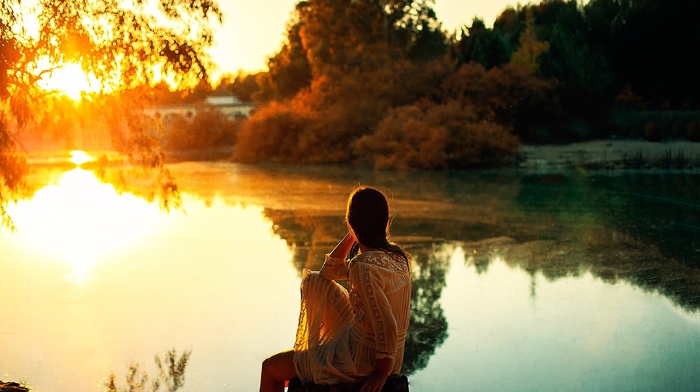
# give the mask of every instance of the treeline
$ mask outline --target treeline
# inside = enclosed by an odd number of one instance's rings
[[[700,63],[693,54],[695,29],[688,16],[700,11],[700,2],[689,0],[591,0],[585,3],[557,0],[506,8],[489,29],[480,18],[454,34],[444,31],[429,0],[370,1],[310,0],[298,3],[288,24],[286,42],[269,60],[267,72],[228,79],[219,87],[260,105],[253,115],[240,125],[234,159],[241,162],[320,163],[355,163],[382,169],[455,169],[503,164],[515,157],[519,143],[562,143],[596,138],[629,137],[700,139],[700,121],[696,115],[700,101]]]

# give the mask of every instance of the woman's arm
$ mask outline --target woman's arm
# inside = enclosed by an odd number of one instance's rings
[[[330,280],[343,279],[347,279],[347,267],[345,264],[345,259],[355,241],[354,237],[349,233],[347,233],[334,248],[330,253],[326,255],[326,259],[323,266],[320,271],[320,275],[324,278]]]
[[[331,252],[330,255],[331,258],[341,258],[345,259],[355,241],[354,237],[348,232],[340,241]]]

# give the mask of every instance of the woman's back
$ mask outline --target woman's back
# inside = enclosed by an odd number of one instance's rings
[[[350,299],[354,316],[352,326],[357,344],[353,353],[358,372],[363,373],[370,371],[374,368],[374,359],[384,357],[393,358],[393,373],[399,373],[403,360],[405,339],[410,317],[411,277],[407,261],[401,257],[382,251],[368,251],[357,256],[349,263]]]

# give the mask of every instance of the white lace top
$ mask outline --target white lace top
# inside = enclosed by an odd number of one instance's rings
[[[302,285],[302,304],[295,348],[295,364],[298,376],[304,381],[312,381],[318,384],[333,384],[339,382],[352,382],[373,372],[376,358],[393,358],[393,373],[399,373],[402,365],[406,333],[408,327],[410,311],[411,280],[409,267],[403,258],[381,251],[369,251],[360,254],[347,263],[342,259],[333,259],[327,255],[322,270],[324,276],[334,280],[349,280],[350,288],[349,293],[340,285],[320,277],[319,273],[305,270]]]

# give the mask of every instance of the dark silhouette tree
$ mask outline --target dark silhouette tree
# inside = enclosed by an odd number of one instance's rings
[[[465,63],[476,62],[482,65],[487,69],[503,65],[509,62],[511,54],[509,42],[500,31],[487,28],[482,19],[475,18],[472,23],[471,27],[467,27],[466,30],[462,29],[462,35],[460,40],[456,43],[457,51],[457,65],[458,67]]]

